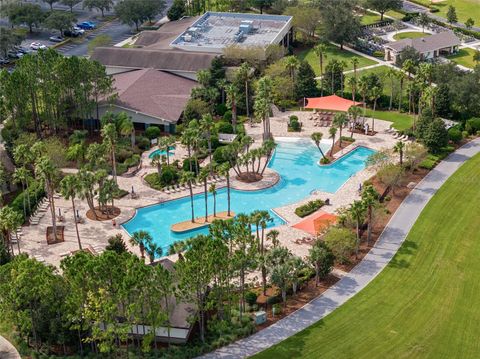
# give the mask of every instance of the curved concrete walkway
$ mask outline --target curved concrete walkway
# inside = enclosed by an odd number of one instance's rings
[[[5,337],[0,336],[0,359],[21,359],[21,357],[15,347],[8,341],[4,338]]]
[[[360,291],[381,272],[393,257],[403,242],[418,217],[427,203],[447,179],[468,159],[480,152],[480,139],[476,139],[460,148],[449,156],[427,175],[405,199],[388,223],[376,244],[360,263],[350,272],[333,286],[318,297],[295,312],[274,324],[246,338],[204,356],[203,358],[243,358],[253,355],[274,345],[308,327],[321,319],[343,304]]]

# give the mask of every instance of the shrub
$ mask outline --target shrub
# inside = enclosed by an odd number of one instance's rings
[[[340,263],[347,263],[356,246],[356,237],[354,233],[350,230],[346,228],[335,227],[331,227],[324,237],[324,241],[326,246],[330,249]]]
[[[383,51],[382,51],[377,50],[373,52],[373,56],[377,58],[384,58],[385,55]]]
[[[309,202],[296,208],[295,210],[295,214],[300,217],[302,218],[316,211],[322,207],[325,203],[321,200],[312,200],[314,201],[309,201]]]
[[[250,291],[245,294],[245,299],[247,303],[251,306],[253,306],[256,302],[257,298],[257,294],[254,292]]]
[[[352,138],[348,136],[343,136],[342,135],[341,140],[345,142],[349,142],[351,143],[355,142],[355,138]]]
[[[443,147],[447,145],[448,141],[448,133],[446,129],[443,121],[439,119],[435,119],[428,125],[423,134],[422,140],[425,145],[430,151],[434,153],[439,151]]]
[[[108,239],[108,244],[105,248],[106,250],[110,250],[115,252],[118,254],[126,253],[127,251],[127,247],[124,240],[123,239],[122,234],[118,234],[109,238]]]
[[[170,165],[171,166],[164,166],[161,176],[160,181],[163,186],[171,185],[172,184],[178,181],[179,177],[179,175],[178,171],[174,166]]]
[[[301,123],[298,121],[298,117],[293,115],[289,117],[288,130],[290,132],[299,132],[301,129]]]
[[[217,104],[215,110],[216,114],[220,116],[222,116],[226,113],[228,109],[226,105],[224,104]]]
[[[232,112],[231,110],[227,110],[223,115],[223,120],[230,123],[232,120]]]
[[[323,157],[320,159],[320,163],[323,164],[329,164],[331,162],[327,157]]]
[[[124,162],[124,163],[128,168],[131,167],[137,166],[140,162],[140,155],[136,154],[134,154],[129,158],[127,158]]]
[[[462,133],[459,129],[455,128],[451,128],[448,130],[448,134],[449,140],[450,140],[455,143],[459,143],[462,139],[463,138]]]
[[[151,140],[157,138],[161,135],[161,129],[155,126],[149,126],[145,131],[145,136],[149,139]]]
[[[469,134],[476,134],[478,130],[479,132],[480,130],[480,118],[472,118],[468,120],[467,119],[465,126],[465,130],[468,131]]]
[[[124,162],[132,156],[133,152],[134,151],[130,148],[120,147],[116,150],[116,161],[119,162]]]
[[[184,159],[182,166],[182,169],[185,171],[190,171],[190,164],[191,162],[191,166],[192,172],[196,173],[198,165],[198,160],[197,163],[194,157],[190,157],[192,158],[188,158]]]
[[[213,154],[213,160],[217,163],[223,163],[228,161],[226,150],[227,150],[227,146],[221,146],[216,149]]]
[[[146,150],[150,148],[150,140],[147,138],[143,136],[138,136],[136,139],[136,143],[139,149],[140,148],[142,150]]]
[[[462,131],[462,136],[463,138],[467,138],[469,135],[468,131],[464,131],[466,130]]]
[[[219,133],[222,133],[233,134],[233,127],[231,123],[230,122],[222,121],[220,122],[218,122],[216,126]]]
[[[28,191],[26,190],[17,195],[11,203],[10,206],[16,211],[21,214],[25,222],[26,219],[24,215],[23,204],[24,198],[25,196],[26,212],[26,217],[30,216],[35,210],[40,200],[45,197],[45,191],[43,185],[39,182],[32,182],[29,186]],[[27,195],[30,199],[30,204],[31,212],[28,207],[28,202]]]
[[[267,298],[266,304],[268,305],[272,305],[283,302],[281,296],[277,295],[278,296],[272,296]]]

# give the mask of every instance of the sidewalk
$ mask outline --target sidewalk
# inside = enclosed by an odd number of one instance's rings
[[[0,359],[21,359],[21,357],[15,347],[8,341],[4,338],[5,337],[0,336]]]
[[[276,344],[308,327],[326,316],[360,291],[382,271],[394,256],[427,203],[448,178],[468,159],[480,152],[480,139],[476,139],[457,150],[445,159],[422,180],[403,202],[390,220],[376,244],[363,260],[349,273],[324,293],[300,309],[272,325],[246,338],[201,357],[203,358],[242,358],[250,356],[262,351]]]

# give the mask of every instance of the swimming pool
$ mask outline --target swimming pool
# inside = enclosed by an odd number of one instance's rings
[[[365,167],[365,161],[374,151],[364,147],[358,147],[331,165],[323,166],[318,165],[320,154],[313,142],[307,139],[276,139],[277,148],[268,166],[280,174],[281,180],[273,187],[257,191],[249,191],[231,190],[231,210],[237,214],[242,213],[249,213],[255,210],[270,210],[274,222],[270,225],[275,226],[285,222],[270,209],[297,202],[309,196],[312,191],[317,190],[334,193],[353,175]],[[190,197],[182,198],[138,209],[136,215],[122,226],[130,235],[134,232],[141,229],[148,231],[157,243],[166,249],[173,242],[191,237],[201,233],[208,233],[208,227],[184,233],[173,233],[170,229],[172,224],[191,219],[190,208]],[[217,191],[217,212],[227,211],[227,192],[225,187]],[[194,203],[195,217],[204,216],[204,193],[194,195]],[[213,197],[209,193],[208,200],[209,213],[213,213]],[[330,141],[320,144],[324,152],[330,148]]]
[[[165,150],[157,149],[156,150],[150,153],[148,157],[151,159],[155,156],[158,155],[164,156],[168,153]],[[169,147],[168,155],[169,157],[174,155],[173,149],[174,151],[175,147]]]

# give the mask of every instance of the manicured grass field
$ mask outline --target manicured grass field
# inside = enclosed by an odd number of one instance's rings
[[[458,64],[469,68],[473,68],[475,67],[475,63],[473,59],[474,53],[475,55],[475,50],[474,50],[470,48],[464,48],[459,50],[456,54],[447,57],[451,60]]]
[[[366,112],[367,116],[382,120],[388,121],[392,122],[395,129],[400,131],[405,130],[413,126],[413,116],[409,115],[406,113],[400,113],[397,111],[378,111],[378,110],[374,112],[373,110],[367,108]]]
[[[480,329],[480,282],[477,277],[480,270],[480,192],[475,180],[480,174],[480,155],[477,155],[462,166],[437,193],[423,211],[403,245],[386,269],[361,292],[323,320],[268,350],[259,354],[255,358],[332,358],[336,359],[349,358],[478,358],[480,351],[478,336]]]
[[[358,58],[359,62],[358,67],[359,68],[376,64],[376,62],[367,58],[355,54],[349,51],[345,50],[341,50],[337,47],[333,45],[328,45],[328,50],[324,57],[324,70],[329,61],[335,59],[346,63],[345,71],[353,70],[353,66],[351,62],[352,58]],[[314,70],[317,75],[320,75],[320,69],[319,60],[312,49],[308,49],[298,53],[299,59],[308,61]]]
[[[427,33],[417,32],[403,32],[395,35],[394,34],[394,39],[397,40],[399,40],[409,38],[413,39],[414,38],[418,38],[430,36],[431,35]]]
[[[362,25],[369,25],[374,24],[378,22],[380,22],[380,15],[377,14],[369,11],[368,11],[363,15],[362,15],[360,20]]]
[[[468,18],[472,18],[475,21],[476,25],[480,25],[480,0],[447,0],[431,5],[431,0],[416,0],[425,6],[439,9],[439,12],[434,14],[445,17],[448,10],[449,5],[454,6],[456,10],[457,15],[460,22],[465,22]]]

